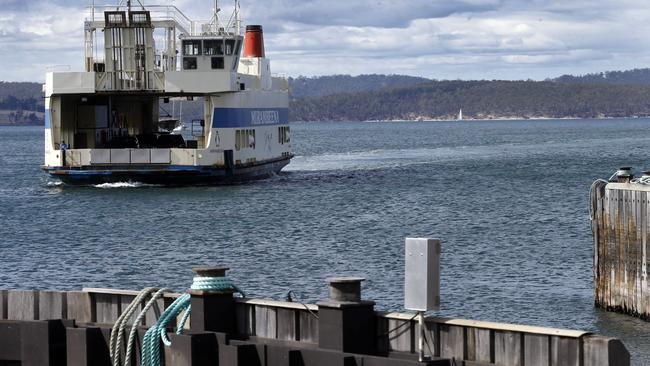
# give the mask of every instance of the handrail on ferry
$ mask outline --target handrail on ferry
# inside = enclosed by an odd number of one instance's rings
[[[193,21],[174,5],[147,5],[146,8],[152,15],[152,20],[173,20],[185,29],[191,29],[192,27]],[[105,5],[86,6],[89,16],[85,19],[92,22],[104,20],[104,11],[127,11],[127,6]]]
[[[146,5],[146,10],[150,12],[152,21],[174,21],[184,31],[191,35],[200,35],[202,32],[202,26],[208,24],[212,27],[211,32],[218,32],[219,25],[212,24],[210,20],[192,20],[174,5]],[[127,6],[103,5],[86,6],[88,15],[85,22],[100,22],[104,21],[104,11],[127,11]],[[236,18],[232,15],[223,29],[226,30],[231,30],[238,34]]]

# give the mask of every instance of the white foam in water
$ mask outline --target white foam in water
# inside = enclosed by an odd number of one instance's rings
[[[373,150],[344,153],[333,153],[309,156],[295,156],[284,171],[321,171],[344,170],[369,170],[401,167],[447,161],[474,159],[496,159],[505,157],[512,158],[530,156],[531,152],[539,154],[552,153],[559,148],[569,151],[573,150],[577,152],[588,146],[588,141],[576,141],[569,143],[544,142],[537,144],[516,144],[512,143],[488,145],[441,147],[436,148],[400,149]]]
[[[153,187],[157,186],[156,185],[140,183],[141,182],[116,182],[114,183],[105,183],[101,184],[93,185],[93,187],[103,189],[109,189],[130,188]]]
[[[451,148],[445,147],[443,148],[401,149],[389,150],[375,150],[356,152],[327,154],[311,156],[297,156],[292,159],[291,163],[287,166],[286,171],[319,171],[342,170],[368,170],[398,167],[429,163],[431,162],[471,156],[484,156],[486,153],[485,149],[480,147],[457,147]]]

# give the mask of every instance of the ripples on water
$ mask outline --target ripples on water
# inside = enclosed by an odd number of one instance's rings
[[[602,121],[529,121],[438,123],[378,123],[292,124],[295,159],[281,174],[264,181],[225,187],[166,188],[129,182],[91,187],[69,187],[50,180],[38,169],[42,161],[42,130],[38,128],[0,128],[0,216],[1,282],[5,288],[76,289],[83,287],[115,287],[136,289],[153,284],[183,290],[191,281],[190,266],[218,263],[231,265],[231,276],[251,295],[282,299],[291,288],[311,302],[328,296],[323,278],[333,275],[362,275],[368,279],[364,285],[364,297],[377,300],[379,309],[401,310],[403,293],[403,241],[405,236],[431,236],[443,239],[442,288],[443,316],[448,316],[589,330],[624,339],[638,365],[650,364],[650,325],[632,318],[593,309],[592,248],[588,208],[588,187],[595,177],[608,177],[618,165],[647,166],[648,120],[610,120]]]

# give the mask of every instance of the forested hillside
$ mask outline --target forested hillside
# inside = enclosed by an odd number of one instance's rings
[[[42,90],[42,84],[37,83],[19,82],[0,82],[0,125],[15,124],[37,124],[42,123],[44,104],[44,100]]]
[[[384,88],[389,88],[410,86],[432,81],[424,78],[400,75],[378,75],[361,75],[357,76],[343,75],[338,75],[315,77],[307,77],[289,78],[289,85],[292,98],[318,97],[335,94],[344,93],[351,93],[369,91]]]
[[[433,81],[420,78],[402,79],[403,84],[395,83],[379,84],[365,81],[380,80],[383,75],[361,80],[349,77],[349,83],[364,81],[365,90],[346,91],[346,78],[340,78],[340,88],[329,88],[330,93],[323,93],[319,96],[310,96],[303,93],[294,93],[291,103],[291,119],[299,121],[450,119],[455,118],[461,108],[466,118],[580,118],[649,116],[650,69],[635,69],[627,71],[614,71],[578,76],[565,75],[558,78],[540,82],[532,81]],[[321,78],[328,82],[335,77],[301,78],[302,89],[317,88]]]
[[[447,119],[455,118],[461,108],[465,117],[481,119],[492,118],[559,118],[572,117],[579,118],[645,116],[650,115],[650,86],[636,85],[568,84],[553,82],[515,81],[437,81],[411,87],[379,90],[370,92],[337,94],[318,98],[312,98],[292,101],[291,114],[293,120],[306,121],[377,120],[402,120]]]
[[[650,69],[646,68],[647,69],[636,69],[625,71],[611,71],[598,73],[588,74],[580,76],[565,75],[552,80],[555,81],[565,83],[582,83],[617,84],[621,85],[625,84],[642,85],[650,85]]]

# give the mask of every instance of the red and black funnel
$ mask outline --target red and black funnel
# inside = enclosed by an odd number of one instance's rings
[[[264,45],[263,34],[263,30],[261,25],[247,25],[246,28],[246,32],[245,36],[243,57],[265,57]]]

